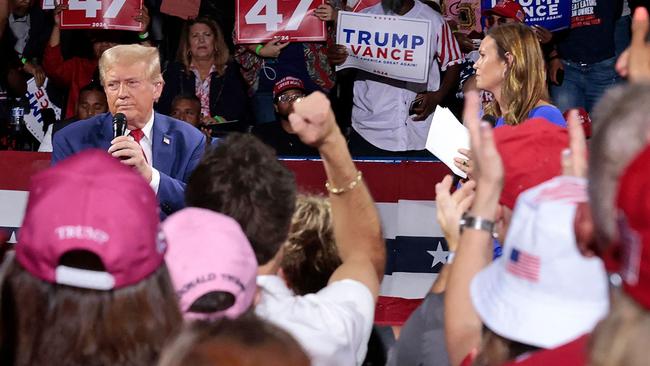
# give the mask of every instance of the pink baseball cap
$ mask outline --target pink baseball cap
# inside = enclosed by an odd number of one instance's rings
[[[158,202],[152,189],[140,175],[103,151],[97,150],[87,150],[71,157],[57,165],[35,175],[31,180],[29,198],[22,227],[19,231],[16,247],[16,259],[29,273],[47,282],[97,290],[119,289],[136,284],[147,277],[164,263],[165,244],[158,235],[159,223]],[[96,271],[66,266],[59,263],[62,255],[75,250],[88,251],[98,256],[106,271]]]
[[[223,317],[236,318],[250,308],[257,288],[256,279],[258,265],[253,249],[238,223],[232,218],[210,210],[198,208],[185,208],[166,219],[162,226],[169,248],[166,261],[181,309],[186,319],[214,319]],[[226,310],[208,314],[189,312],[191,305],[203,295],[214,291],[231,293],[235,298],[234,304]]]

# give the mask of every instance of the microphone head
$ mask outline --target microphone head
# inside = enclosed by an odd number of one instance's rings
[[[122,113],[116,113],[113,117],[113,131],[114,133],[113,138],[124,135],[125,130],[127,121],[126,116]]]
[[[117,114],[113,115],[113,123],[126,123],[126,116],[122,113],[115,113]]]

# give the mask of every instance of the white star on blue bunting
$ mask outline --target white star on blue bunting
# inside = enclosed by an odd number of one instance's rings
[[[438,263],[442,263],[445,264],[447,260],[448,252],[443,249],[442,250],[441,241],[438,241],[435,251],[427,251],[427,253],[433,257],[433,259],[431,267],[435,267]]]

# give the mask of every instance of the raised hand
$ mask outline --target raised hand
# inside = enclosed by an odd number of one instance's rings
[[[586,141],[581,119],[580,118],[577,110],[570,110],[568,121],[568,129],[570,140],[570,146],[562,152],[562,161],[563,175],[566,175],[586,178],[588,165],[587,160],[587,150]]]
[[[315,92],[306,97],[298,100],[293,105],[294,112],[289,115],[292,130],[297,134],[303,143],[318,148],[325,143],[341,133],[340,132],[328,99],[322,92]]]
[[[617,61],[616,68],[618,74],[632,82],[645,82],[650,81],[650,44],[646,42],[646,38],[650,30],[650,21],[648,13],[644,6],[640,6],[635,9],[632,21],[632,37],[630,45],[621,55]]]
[[[435,185],[436,199],[436,217],[446,239],[450,251],[456,251],[460,236],[459,222],[462,216],[472,204],[474,197],[475,182],[471,181],[464,184],[458,189],[451,194],[450,191],[453,181],[451,176],[447,175],[443,180]]]

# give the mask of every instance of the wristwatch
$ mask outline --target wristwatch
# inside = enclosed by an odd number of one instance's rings
[[[476,230],[480,230],[488,232],[495,239],[499,238],[495,230],[496,225],[494,221],[488,220],[484,218],[465,214],[460,220],[460,228],[461,232],[467,228]]]

